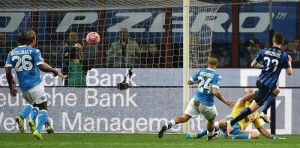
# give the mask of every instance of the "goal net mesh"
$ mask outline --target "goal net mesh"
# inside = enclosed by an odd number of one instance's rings
[[[0,5],[0,39],[5,43],[1,46],[5,48],[1,65],[3,66],[7,53],[17,45],[17,38],[19,33],[30,29],[37,31],[38,46],[45,61],[50,65],[62,71],[67,77],[67,81],[61,81],[50,74],[42,74],[49,102],[49,117],[52,123],[59,132],[157,132],[165,121],[182,114],[182,95],[183,39],[183,5],[182,0],[82,0],[1,0]],[[212,30],[216,13],[221,6],[220,4],[212,4],[195,0],[190,0],[190,64],[190,75],[207,65],[207,57],[212,51]],[[97,32],[101,38],[98,45],[88,45],[84,38],[90,32]],[[128,90],[120,90],[115,87],[123,81],[131,67],[133,73],[132,77],[125,80],[130,85]],[[205,126],[203,119],[192,120],[192,130],[198,131]],[[83,53],[72,48],[77,42],[83,45]],[[81,128],[71,125],[78,122],[77,118],[84,118]],[[172,132],[182,132],[182,127],[178,126]],[[66,103],[70,95],[75,103]],[[131,123],[135,125],[133,130],[129,129]],[[190,90],[191,98],[196,90]],[[115,126],[110,124],[120,122],[120,124]],[[9,95],[9,88],[5,90]],[[70,108],[76,106],[75,110]],[[20,111],[20,107],[15,110]]]

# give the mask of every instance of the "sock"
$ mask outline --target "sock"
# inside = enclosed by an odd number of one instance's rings
[[[31,111],[30,118],[34,121],[35,121],[37,116],[39,112],[39,111],[38,107],[34,107],[34,109],[33,107]]]
[[[40,133],[41,131],[43,126],[47,120],[48,116],[48,114],[46,110],[41,110],[38,117],[37,129]]]
[[[207,136],[213,136],[215,131],[215,129],[213,129],[212,132],[209,132],[207,129]]]
[[[50,125],[48,118],[45,120],[45,127],[48,125],[46,124]]]
[[[22,118],[27,118],[31,111],[33,107],[32,105],[28,104],[26,105],[25,105],[20,115]]]
[[[205,128],[203,129],[202,130],[202,131],[198,133],[197,132],[197,137],[200,138],[206,135],[207,135],[207,129]]]
[[[235,125],[234,124],[248,116],[250,113],[251,115],[251,111],[249,107],[246,108],[239,113],[239,115],[234,118],[234,119],[230,121],[231,126]]]
[[[169,126],[167,126],[169,130],[171,128],[176,124],[174,120],[173,119],[171,120],[166,124]]]
[[[264,114],[267,114],[267,112],[269,108],[277,96],[276,96],[273,94],[269,95],[269,97],[267,99],[262,111]]]
[[[250,139],[251,138],[250,134],[237,134],[239,135],[235,135],[235,139]]]

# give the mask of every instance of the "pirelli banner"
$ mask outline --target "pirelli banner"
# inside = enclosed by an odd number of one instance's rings
[[[115,87],[122,79],[126,69],[94,69],[87,75],[87,87],[64,87],[62,82],[47,74],[41,75],[46,86],[46,93],[48,100],[49,120],[56,132],[113,132],[144,133],[151,133],[158,132],[163,124],[174,117],[182,114],[183,107],[182,98],[182,69],[133,69],[134,74],[131,80],[132,87],[126,90],[121,91]],[[300,124],[300,119],[294,117],[299,110],[300,101],[297,96],[300,96],[299,85],[299,70],[295,69],[291,77],[285,76],[283,72],[278,83],[282,90],[276,100],[277,115],[276,134],[300,134],[300,129],[296,126]],[[26,103],[23,98],[20,92],[17,97],[11,97],[9,93],[3,68],[0,71],[0,132],[4,133],[11,132],[18,132],[17,126],[14,120],[15,116],[20,114],[20,112]],[[225,97],[236,100],[243,95],[245,87],[254,87],[256,78],[260,70],[246,69],[218,69],[219,72],[223,78],[221,85],[221,91]],[[201,115],[190,121],[191,127],[191,131],[200,131],[206,124],[205,120]],[[215,99],[217,109],[219,113],[217,120],[221,119],[231,112],[230,108]],[[182,125],[177,125],[169,132],[182,133]],[[195,93],[196,89],[190,89],[191,94]],[[253,126],[249,126],[248,130],[255,130]],[[269,124],[263,125],[269,130]],[[27,119],[25,123],[28,131]]]

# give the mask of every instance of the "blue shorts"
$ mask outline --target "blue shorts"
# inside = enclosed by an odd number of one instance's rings
[[[237,123],[232,126],[232,130],[231,130],[230,134],[235,135],[239,134],[240,129],[241,131],[241,126]],[[231,117],[226,117],[227,120],[233,120],[233,118]]]

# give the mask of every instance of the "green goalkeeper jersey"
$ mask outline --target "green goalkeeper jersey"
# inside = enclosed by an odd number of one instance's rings
[[[74,61],[70,61],[69,66],[68,81],[68,85],[71,86],[86,86],[86,77],[85,77],[86,75],[82,68],[82,64],[79,61],[75,60]]]

